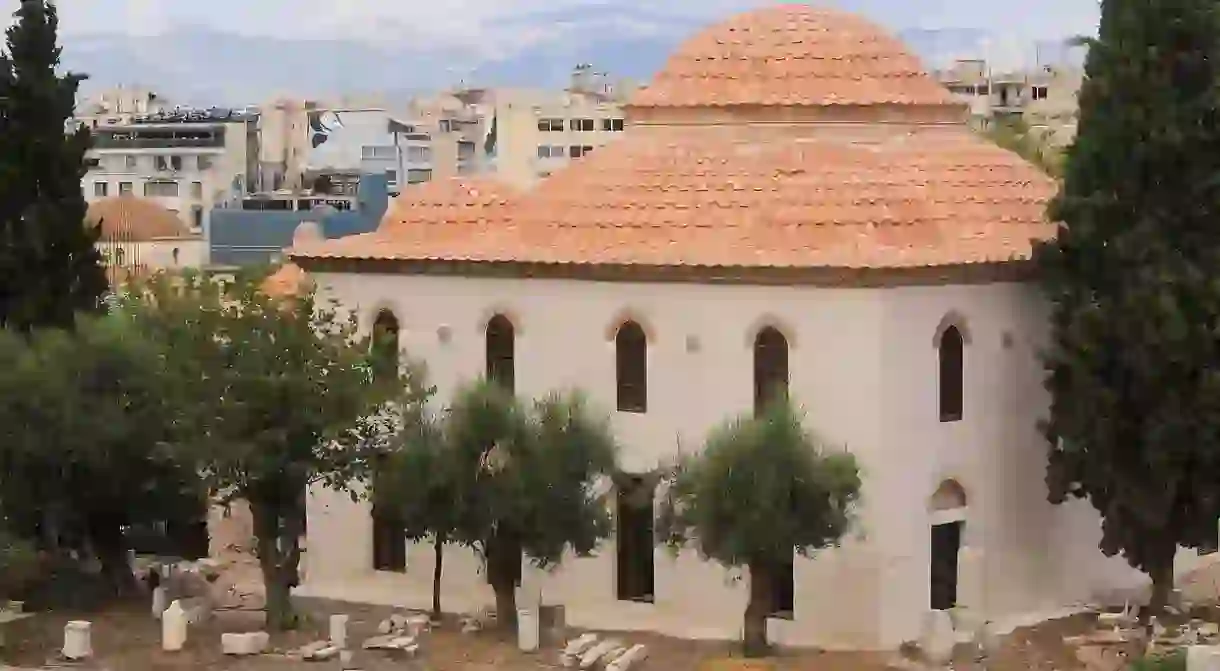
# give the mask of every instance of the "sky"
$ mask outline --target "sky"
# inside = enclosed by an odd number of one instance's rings
[[[605,0],[282,0],[59,0],[64,35],[99,33],[157,34],[180,24],[202,25],[243,34],[324,39],[329,36],[393,39],[398,30],[424,31],[439,44],[457,46],[475,41],[496,30],[497,22],[505,16],[576,9],[590,4],[607,5]],[[892,28],[983,28],[1020,42],[1096,33],[1098,0],[834,0],[824,0],[827,4],[862,13]],[[659,4],[654,0],[617,0],[616,5],[651,10],[664,6],[665,11],[713,20],[731,12],[762,4],[759,0],[669,0]],[[0,8],[12,12],[21,0],[0,0]]]

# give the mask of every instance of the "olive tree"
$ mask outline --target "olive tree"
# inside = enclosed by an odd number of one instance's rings
[[[773,610],[774,585],[781,567],[790,563],[794,553],[804,556],[837,544],[850,527],[862,482],[854,456],[845,451],[828,451],[802,425],[802,415],[786,402],[773,402],[759,415],[734,419],[713,431],[700,454],[682,456],[666,477],[657,528],[658,540],[676,551],[692,546],[702,557],[729,567],[748,569],[749,599],[744,615],[744,646],[747,656],[763,655],[767,652],[766,618]]]

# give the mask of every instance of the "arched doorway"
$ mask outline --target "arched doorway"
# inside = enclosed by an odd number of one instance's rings
[[[930,609],[935,610],[948,610],[957,606],[959,574],[958,558],[962,543],[966,515],[967,499],[965,490],[956,480],[948,479],[941,483],[929,500],[930,526],[929,589]]]

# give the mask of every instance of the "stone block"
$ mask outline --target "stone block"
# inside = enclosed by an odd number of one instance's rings
[[[1187,671],[1220,671],[1220,646],[1190,646],[1187,650],[1187,662],[1186,667]]]
[[[224,633],[221,637],[222,648],[225,655],[246,656],[260,654],[265,651],[269,644],[269,635],[265,632],[248,632],[246,633]]]
[[[332,614],[329,619],[329,642],[333,645],[340,649],[346,648],[347,644],[347,627],[350,617],[346,614]]]
[[[945,665],[952,659],[953,649],[956,643],[956,634],[949,613],[945,611],[932,610],[925,613],[919,644],[928,661],[936,665]]]
[[[181,651],[187,641],[189,618],[187,611],[183,609],[180,601],[174,600],[163,614],[161,622],[162,626],[162,650],[172,652]]]
[[[91,623],[87,621],[69,621],[64,628],[64,640],[61,652],[63,657],[69,660],[76,661],[87,659],[91,657],[93,653],[91,645]]]
[[[606,671],[628,671],[647,658],[647,647],[642,644],[637,644],[632,646],[610,664],[606,666]]]
[[[602,658],[621,645],[619,641],[614,639],[607,639],[595,645],[584,653],[580,658],[579,669],[588,669],[592,668],[600,662]]]
[[[323,661],[332,659],[338,656],[340,652],[340,648],[329,641],[319,641],[302,647],[299,651],[301,658],[307,661]]]

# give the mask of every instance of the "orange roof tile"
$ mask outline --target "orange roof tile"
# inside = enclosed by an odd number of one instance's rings
[[[695,34],[676,50],[650,85],[638,91],[629,104],[633,107],[671,107],[749,105],[872,105],[876,104],[960,106],[943,87],[927,74],[920,62],[899,40],[864,18],[849,13],[801,4],[788,4],[743,13]]]
[[[1013,154],[976,138],[966,129],[899,132],[869,143],[826,139],[734,139],[715,128],[686,128],[631,134],[556,174],[493,221],[487,220],[481,235],[454,235],[457,223],[444,234],[387,239],[371,234],[337,240],[320,247],[292,251],[310,257],[512,261],[546,263],[785,267],[908,267],[1004,261],[1029,257],[1032,239],[1049,239],[1056,229],[1043,218],[1045,206],[1055,190],[1053,181]]]
[[[139,242],[165,238],[176,238],[193,237],[177,215],[153,201],[126,194],[107,198],[90,203],[86,217],[86,223],[96,228],[100,222],[101,231],[99,240],[103,242]]]
[[[373,232],[333,240],[308,242],[296,241],[289,253],[294,256],[337,255],[345,256],[350,249],[356,257],[383,254],[397,255],[399,251],[425,245],[443,249],[459,245],[473,237],[490,234],[501,224],[508,206],[518,195],[515,189],[493,178],[447,178],[410,186],[393,199],[378,228]]]
[[[742,113],[718,125],[704,121],[636,127],[519,196],[475,189],[459,181],[426,185],[398,205],[376,233],[293,248],[293,258],[389,259],[559,264],[803,268],[904,268],[998,262],[1029,258],[1033,239],[1048,239],[1056,232],[1043,213],[1056,188],[1052,180],[1018,157],[976,136],[962,123],[933,122],[878,123],[839,127],[807,123],[749,125],[752,115]],[[871,23],[848,15],[795,4],[738,16],[691,39],[676,55],[638,105],[810,105],[843,104],[866,105],[953,106],[948,93],[921,71],[917,60]],[[733,59],[745,59],[747,65],[724,66]],[[742,88],[740,95],[726,93],[733,85]],[[728,49],[720,56],[711,53],[712,47]]]
[[[310,278],[300,267],[293,263],[285,263],[276,271],[263,280],[259,289],[265,294],[274,298],[291,298],[296,297],[309,290],[310,284]]]

